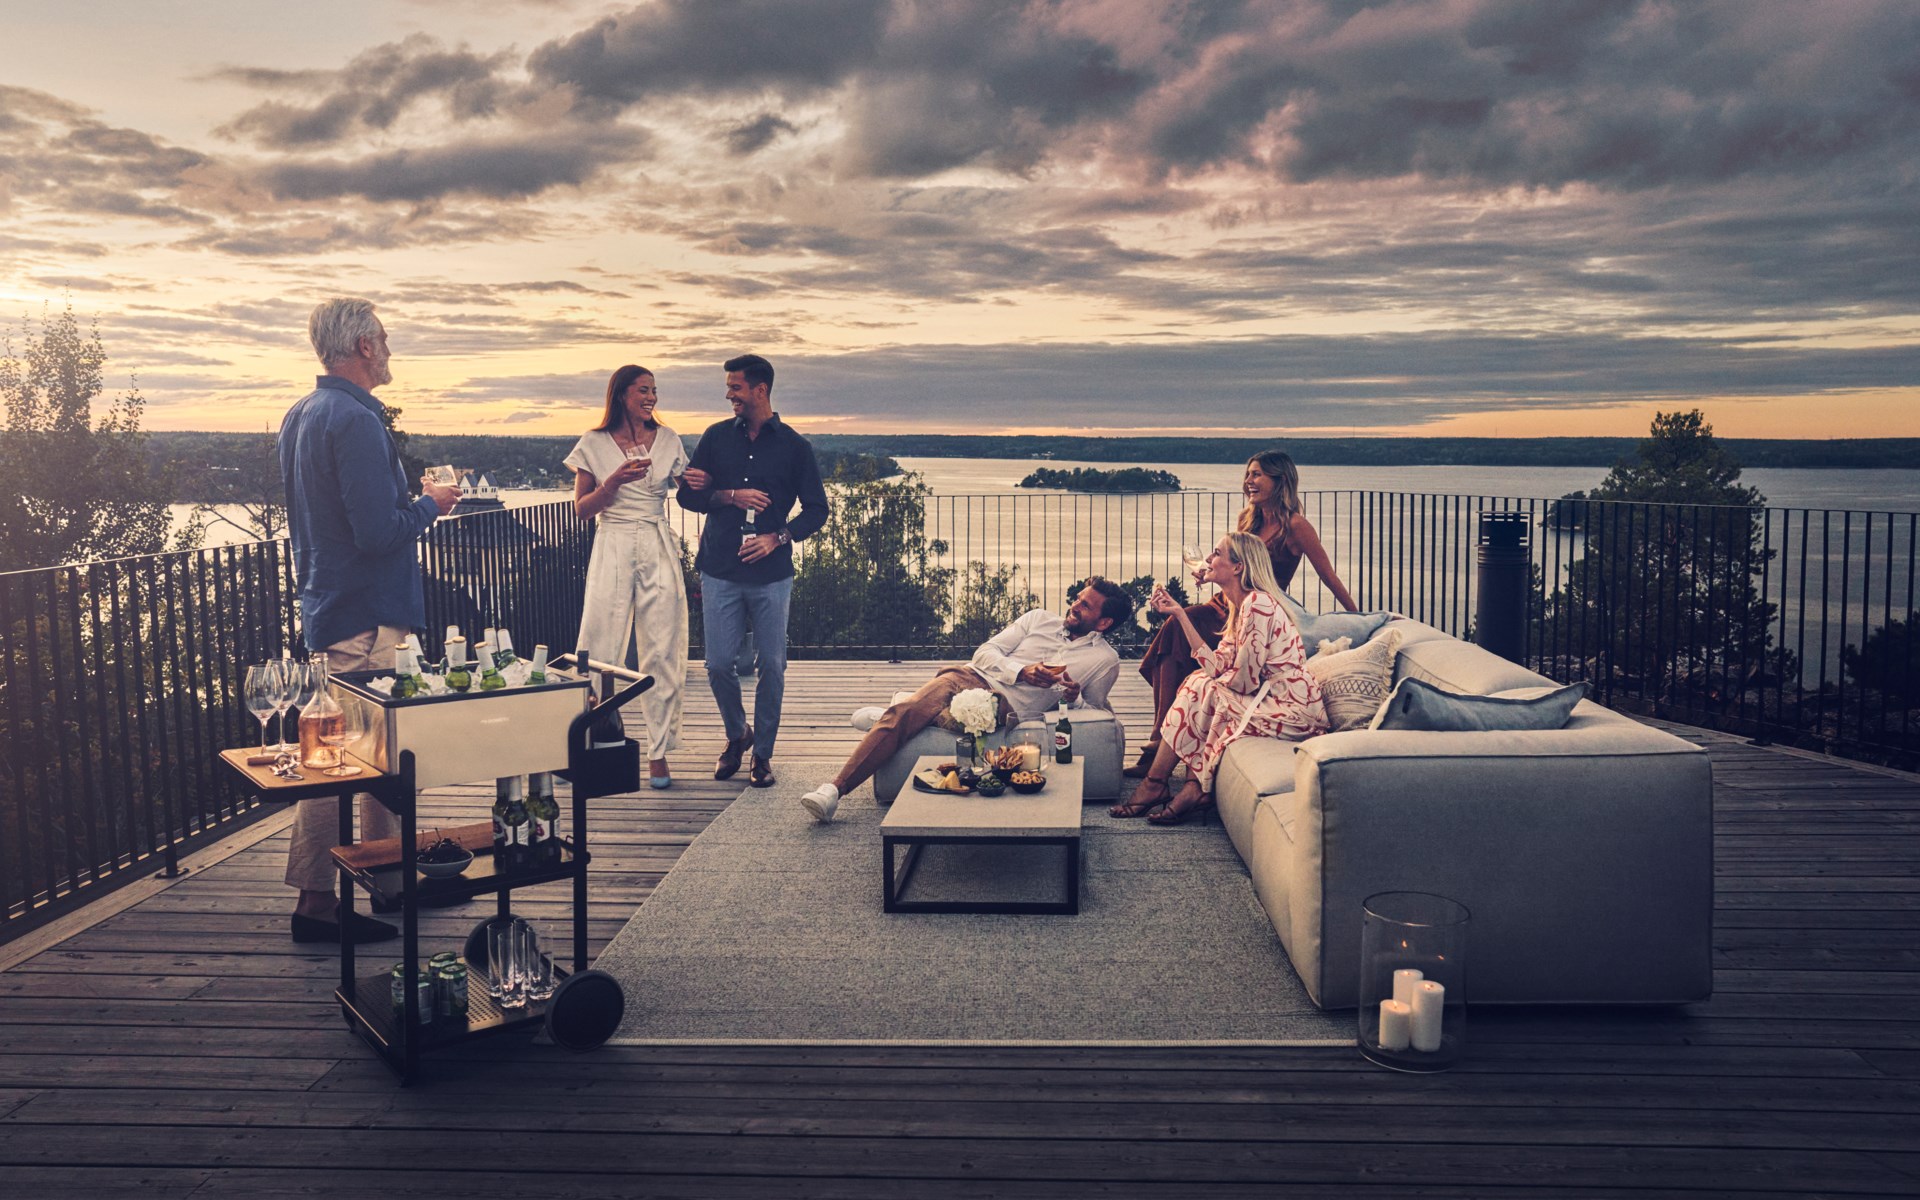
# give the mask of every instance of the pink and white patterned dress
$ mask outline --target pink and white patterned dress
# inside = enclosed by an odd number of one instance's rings
[[[1243,736],[1301,740],[1327,731],[1328,723],[1319,683],[1306,668],[1304,646],[1296,625],[1271,595],[1254,589],[1242,603],[1237,630],[1229,627],[1216,647],[1182,683],[1159,732],[1203,789],[1211,793],[1216,768],[1226,747]]]

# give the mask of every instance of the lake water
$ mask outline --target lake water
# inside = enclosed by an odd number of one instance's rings
[[[1549,499],[1597,486],[1608,474],[1604,468],[1432,466],[1377,467],[1317,466],[1302,470],[1302,488],[1308,491],[1381,491]],[[1826,470],[1754,469],[1743,472],[1742,482],[1759,488],[1771,507],[1891,512],[1920,512],[1920,469]],[[934,458],[900,458],[902,468],[919,473],[937,495],[1002,496],[1041,494],[1017,487],[1019,480],[1042,463],[1029,460]],[[1238,493],[1244,464],[1177,464],[1165,466],[1190,490]],[[509,508],[564,500],[571,494],[567,490],[504,490],[500,497]],[[226,545],[249,539],[224,523],[208,530],[207,545]],[[1050,460],[1043,465],[1063,469],[1082,467],[1110,469],[1151,464]],[[183,525],[192,505],[173,505],[175,529]]]

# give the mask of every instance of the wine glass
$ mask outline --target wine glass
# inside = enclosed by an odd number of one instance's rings
[[[277,704],[278,685],[274,677],[276,673],[271,662],[249,666],[246,671],[243,690],[246,707],[261,724],[261,739],[260,749],[263,754],[268,750],[266,733],[268,720],[273,716]]]
[[[358,741],[366,732],[367,712],[362,704],[356,702],[342,705],[339,717],[326,724],[320,731],[320,740],[339,754],[339,765],[322,773],[333,778],[361,774],[361,768],[347,760],[346,747]]]
[[[1209,553],[1208,549],[1196,543],[1187,543],[1182,545],[1182,562],[1189,575],[1196,583],[1200,581],[1200,575]]]
[[[442,486],[454,486],[457,482],[457,475],[455,469],[452,465],[441,465],[427,468],[425,475],[427,482]]]
[[[291,707],[299,689],[299,684],[295,677],[295,671],[304,671],[304,667],[288,657],[270,661],[269,666],[274,687],[275,715],[279,737],[274,749],[279,754],[291,753],[293,747],[286,739],[284,723],[285,716]]]

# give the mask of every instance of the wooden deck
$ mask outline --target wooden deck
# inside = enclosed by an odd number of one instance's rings
[[[283,832],[250,831],[203,855],[188,876],[107,899],[20,947],[1,947],[0,993],[0,1189],[7,1197],[362,1197],[399,1190],[429,1196],[1019,1197],[1522,1196],[1920,1194],[1920,780],[1681,730],[1710,746],[1715,760],[1718,868],[1716,993],[1711,1002],[1668,1010],[1475,1009],[1467,1062],[1451,1074],[1411,1078],[1369,1066],[1352,1050],[602,1049],[586,1056],[502,1038],[431,1056],[423,1083],[405,1090],[343,1026],[332,999],[336,962],[288,940]],[[596,947],[610,937],[739,786],[706,779],[721,735],[697,667],[675,788],[597,805],[591,934]],[[925,680],[929,663],[794,663],[778,768],[784,777],[813,779],[851,746],[850,705]],[[475,820],[491,790],[468,786],[429,793],[426,812]],[[423,942],[453,941],[479,919],[480,906],[427,913]],[[549,886],[519,905],[558,930],[569,920],[562,889]],[[1146,688],[1129,672],[1117,697],[1130,730],[1145,730]],[[1178,1031],[1181,997],[1142,995]]]

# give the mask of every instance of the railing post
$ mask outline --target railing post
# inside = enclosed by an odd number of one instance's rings
[[[1526,599],[1530,553],[1530,525],[1526,512],[1481,512],[1479,519],[1478,562],[1478,591],[1475,612],[1475,643],[1515,663],[1524,665],[1526,646]]]

